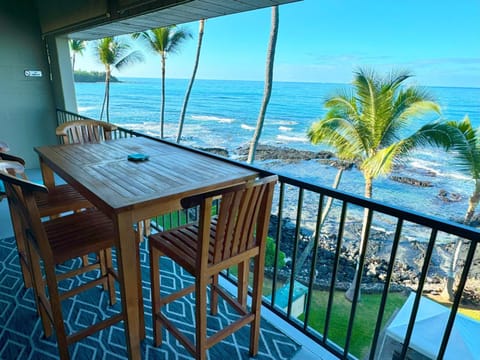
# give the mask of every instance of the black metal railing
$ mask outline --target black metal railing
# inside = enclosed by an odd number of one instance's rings
[[[267,262],[264,305],[293,326],[342,359],[361,358],[377,359],[384,340],[384,329],[393,313],[394,297],[404,291],[415,291],[416,294],[406,332],[396,352],[403,359],[411,351],[409,347],[420,302],[427,286],[431,286],[431,277],[446,277],[445,264],[439,264],[439,259],[448,260],[453,243],[463,241],[460,275],[456,278],[455,293],[437,356],[440,360],[445,354],[459,306],[466,298],[465,288],[474,276],[472,267],[480,234],[477,229],[447,220],[433,217],[341,191],[278,174],[279,181],[274,198],[269,236],[274,240],[273,264]],[[181,211],[153,219],[153,223],[161,228],[175,226],[195,219],[195,211],[190,209]],[[178,146],[257,171],[263,175],[273,174],[264,169],[166,141],[173,146]],[[159,141],[165,141],[119,127],[114,137],[143,136]],[[58,109],[59,123],[82,117]],[[330,212],[322,224],[322,216],[329,198],[333,200]],[[376,294],[375,301],[371,302],[364,300],[363,292]],[[343,295],[346,288],[350,288],[351,302],[345,302]],[[236,281],[234,270],[225,275],[232,281]],[[364,313],[368,311],[369,326],[365,326]],[[283,253],[288,259],[287,264],[282,264]],[[447,252],[447,256],[439,257],[439,251]],[[345,307],[339,307],[339,303],[347,303]]]

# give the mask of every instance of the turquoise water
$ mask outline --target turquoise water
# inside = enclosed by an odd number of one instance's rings
[[[197,80],[192,91],[185,119],[183,144],[198,146],[216,146],[225,148],[231,151],[249,142],[253,134],[263,94],[263,82],[246,81]],[[399,171],[392,175],[411,177],[432,182],[432,187],[421,188],[399,183],[387,178],[375,179],[373,197],[389,203],[429,214],[452,219],[461,218],[466,210],[469,196],[473,188],[473,182],[467,177],[457,172],[450,161],[450,155],[436,149],[427,148],[416,151]],[[311,145],[306,138],[306,131],[314,121],[324,115],[323,102],[326,97],[349,85],[310,83],[289,83],[275,82],[260,142],[268,144],[306,150],[320,150],[318,146]],[[111,99],[110,118],[113,123],[155,136],[159,135],[159,115],[161,86],[160,79],[124,78],[123,82],[111,84]],[[427,89],[442,107],[444,119],[461,120],[467,113],[476,127],[480,126],[480,88],[456,88],[432,87]],[[277,162],[269,162],[261,165],[279,172],[318,184],[331,186],[337,169],[311,161],[293,164],[281,164]],[[165,136],[173,141],[176,137],[179,116],[188,80],[168,79],[166,86]],[[104,83],[76,83],[76,90],[80,114],[95,118],[99,117],[104,90]],[[357,194],[363,194],[363,178],[356,169],[345,173],[340,189]],[[443,202],[438,195],[441,190],[460,195],[460,202]],[[410,124],[412,132],[428,121],[435,120],[436,116],[417,119]]]

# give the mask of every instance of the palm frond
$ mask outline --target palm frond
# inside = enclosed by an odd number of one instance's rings
[[[180,49],[180,45],[187,39],[192,37],[191,33],[187,30],[182,28],[177,28],[170,36],[169,42],[167,48],[167,52],[172,53],[178,53]]]
[[[127,66],[138,63],[144,61],[144,59],[143,54],[139,51],[138,50],[130,53],[120,59],[116,62],[115,67],[116,69],[120,70],[126,66]]]
[[[313,144],[324,144],[332,147],[336,150],[338,157],[347,160],[357,160],[361,161],[365,155],[365,150],[361,135],[360,135],[352,122],[348,121],[347,119],[336,117],[332,117],[330,118],[325,118],[313,124],[307,132],[307,136]]]
[[[369,175],[369,177],[374,178],[390,173],[394,165],[400,156],[403,152],[403,146],[402,142],[398,142],[389,146],[378,151],[374,154],[366,159],[360,166],[360,170],[365,173]]]
[[[470,175],[475,180],[480,179],[480,129],[474,130],[469,119],[466,115],[463,120],[459,122],[448,122],[447,124],[458,131],[459,136],[456,137],[453,146],[453,155],[456,159],[455,166],[462,173]]]
[[[69,41],[70,47],[70,48],[72,51],[73,52],[82,55],[86,47],[86,43],[84,40],[80,40],[72,39]]]
[[[383,136],[380,144],[383,146],[393,143],[399,140],[398,135],[401,131],[409,126],[411,119],[429,113],[435,113],[440,114],[441,110],[439,105],[432,101],[429,94],[416,88],[409,88],[405,90],[400,90],[390,105],[391,111],[388,118],[389,120],[387,125],[383,130]]]

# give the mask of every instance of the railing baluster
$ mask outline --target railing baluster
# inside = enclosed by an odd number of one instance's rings
[[[284,182],[280,182],[279,197],[278,208],[277,223],[275,247],[275,259],[273,275],[272,286],[271,306],[274,307],[276,298],[276,285],[278,273],[278,266],[280,247],[282,236],[282,224],[283,210],[283,206],[285,191],[285,186]]]
[[[392,248],[389,260],[389,264],[387,270],[384,288],[382,295],[373,338],[371,346],[371,351],[369,357],[370,360],[374,360],[376,354],[376,350],[379,336],[383,322],[383,318],[388,295],[392,276],[397,252],[401,236],[402,229],[403,225],[403,219],[398,219],[395,231],[394,240],[393,238]]]
[[[437,358],[440,360],[443,359],[448,343],[449,339],[454,323],[465,285],[468,278],[468,274],[473,262],[476,250],[477,242],[471,242],[470,245],[465,262],[464,267],[459,284],[458,283],[457,289],[454,300],[448,320],[442,341]],[[479,354],[475,354],[478,356]]]
[[[347,203],[343,201],[338,232],[337,239],[336,249],[333,267],[332,271],[332,275],[328,300],[326,316],[325,320],[323,337],[322,341],[323,345],[327,344],[331,313],[333,305],[333,301],[335,290],[335,285],[337,274],[343,237],[347,207]]]
[[[407,329],[400,357],[403,359],[406,358],[407,353],[413,330],[414,325],[422,295],[424,285],[433,252],[438,231],[436,229],[432,229],[430,239],[428,244],[420,277],[416,295],[413,303],[412,312]]]
[[[297,254],[298,250],[300,233],[302,213],[304,189],[301,188],[299,192],[297,206],[297,210],[296,225],[294,243],[293,249],[291,271],[290,286],[289,290],[288,299],[287,316],[291,318],[292,301],[294,292],[296,271]]]
[[[313,248],[312,259],[310,269],[310,274],[307,299],[305,309],[304,330],[307,330],[308,323],[309,319],[311,302],[313,290],[314,281],[316,277],[316,268],[318,249],[320,234],[322,226],[323,206],[324,197],[321,193],[319,199],[316,224],[314,242]]]
[[[361,246],[359,250],[359,258],[357,268],[355,272],[356,277],[355,288],[352,304],[347,332],[346,340],[344,350],[344,357],[347,358],[350,345],[350,341],[353,329],[355,318],[356,310],[358,302],[360,296],[361,284],[362,277],[365,258],[366,255],[368,242],[372,219],[373,213],[370,209],[366,208],[367,216],[366,221],[362,227],[362,233]]]

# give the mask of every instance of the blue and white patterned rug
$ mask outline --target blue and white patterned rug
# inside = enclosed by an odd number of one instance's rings
[[[0,359],[58,359],[58,354],[55,337],[45,338],[41,324],[35,308],[32,289],[26,290],[23,285],[14,237],[0,240]],[[109,306],[107,293],[97,287],[63,302],[64,317],[69,331],[83,328],[120,310],[120,301],[113,307]],[[192,359],[190,355],[168,331],[164,330],[164,341],[161,347],[154,347],[152,340],[151,309],[148,256],[145,241],[141,250],[143,296],[145,303],[146,339],[142,344],[143,359]],[[126,359],[126,350],[123,323],[118,323],[69,347],[72,359]],[[262,318],[258,360],[268,360],[289,359],[300,349],[298,345]],[[213,360],[220,359],[249,359],[248,350],[250,329],[248,325],[209,350],[209,358]],[[175,320],[183,331],[193,337],[193,297],[189,297],[185,300],[169,307],[167,316]],[[173,289],[190,284],[192,280],[190,276],[168,259],[162,258],[162,288]],[[215,332],[238,315],[221,300],[219,306],[219,316],[208,318],[209,335]],[[66,290],[82,281],[82,276],[64,281],[60,285],[62,289]],[[58,267],[59,272],[79,265],[78,263],[70,262]]]

